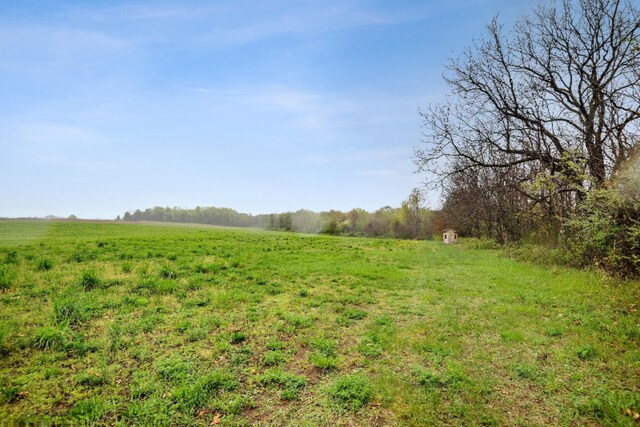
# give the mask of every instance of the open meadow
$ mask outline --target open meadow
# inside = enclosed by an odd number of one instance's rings
[[[46,424],[242,426],[261,425],[303,426],[554,425],[635,425],[640,409],[640,283],[622,282],[595,273],[527,264],[501,257],[498,251],[473,249],[463,244],[449,247],[439,242],[318,236],[198,226],[50,221],[0,221],[0,424]]]

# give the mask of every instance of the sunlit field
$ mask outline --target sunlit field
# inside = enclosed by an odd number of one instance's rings
[[[594,273],[529,265],[501,257],[498,252],[436,242],[329,237],[198,226],[76,222],[0,221],[0,424],[42,423],[47,424],[241,426],[264,425],[314,426],[545,425],[636,425],[640,406],[640,283],[619,281]]]

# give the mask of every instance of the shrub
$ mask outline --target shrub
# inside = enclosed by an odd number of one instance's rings
[[[629,195],[617,188],[590,191],[581,206],[578,215],[566,223],[563,231],[568,249],[572,253],[579,264],[585,266],[595,266],[613,274],[624,277],[636,277],[640,275],[640,212],[640,198]]]
[[[371,400],[373,396],[373,388],[366,377],[360,374],[355,374],[346,376],[340,378],[333,383],[328,392],[330,397],[341,406],[353,410],[358,409],[368,404]]]

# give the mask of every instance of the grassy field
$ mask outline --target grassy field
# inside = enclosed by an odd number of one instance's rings
[[[640,404],[640,283],[620,282],[592,273],[556,268],[543,268],[503,258],[496,252],[430,242],[327,237],[208,227],[72,222],[0,222],[0,424],[195,425],[390,426],[449,425],[636,425]]]

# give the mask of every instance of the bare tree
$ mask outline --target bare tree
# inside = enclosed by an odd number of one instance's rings
[[[520,175],[509,183],[537,203],[568,192],[575,199],[590,188],[603,186],[631,154],[640,141],[640,51],[636,44],[640,34],[640,15],[636,6],[628,0],[565,0],[560,3],[540,6],[532,14],[522,17],[510,32],[506,32],[495,18],[488,27],[485,37],[466,50],[461,57],[450,61],[446,80],[451,90],[451,100],[448,104],[432,106],[422,114],[426,128],[424,146],[416,150],[414,160],[420,171],[428,171],[443,180],[471,169],[516,170]],[[545,188],[540,182],[553,183]]]

